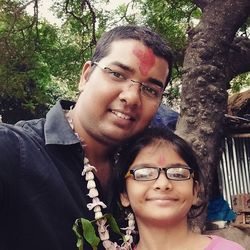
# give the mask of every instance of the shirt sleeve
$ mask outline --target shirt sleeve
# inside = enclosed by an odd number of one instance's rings
[[[207,250],[247,250],[239,244],[233,241],[229,240],[226,239],[218,236],[213,236],[215,235],[211,236],[212,240],[210,244],[204,249]]]
[[[18,167],[20,164],[20,143],[18,137],[15,132],[12,131],[7,127],[3,125],[0,125],[0,213],[2,214],[7,211],[9,207],[13,202],[15,190],[18,179]]]

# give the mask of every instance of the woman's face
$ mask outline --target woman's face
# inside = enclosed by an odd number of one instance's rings
[[[134,180],[133,176],[126,178],[126,185],[127,193],[121,194],[121,199],[122,205],[126,207],[130,205],[135,214],[138,226],[142,223],[148,223],[158,225],[172,225],[181,220],[187,221],[187,215],[192,205],[196,203],[197,199],[197,188],[192,178],[180,181],[171,180],[167,179],[165,174],[162,170],[157,180],[143,181]],[[130,167],[132,169],[139,165],[144,165],[156,167],[167,167],[173,164],[178,164],[187,165],[185,161],[173,150],[173,146],[165,143],[156,144],[154,143],[143,148],[139,153]]]

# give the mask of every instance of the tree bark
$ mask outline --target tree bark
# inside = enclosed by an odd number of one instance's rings
[[[216,170],[219,164],[220,156],[220,148],[223,137],[223,129],[224,115],[227,111],[227,90],[229,85],[229,81],[236,75],[243,72],[250,71],[250,44],[248,38],[235,38],[237,31],[246,21],[250,13],[250,0],[196,0],[195,2],[202,10],[202,17],[200,22],[196,27],[189,31],[189,43],[184,57],[181,100],[181,110],[176,132],[185,139],[190,142],[197,154],[200,165],[207,181],[205,187],[211,195],[212,187],[212,178],[217,176]],[[204,216],[202,222],[198,225],[202,227],[204,220]],[[242,61],[238,58],[244,58]]]

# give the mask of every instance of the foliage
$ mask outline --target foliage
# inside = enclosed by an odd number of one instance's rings
[[[231,82],[231,91],[232,93],[236,93],[240,91],[242,89],[247,87],[250,88],[250,74],[248,73],[244,73],[242,74],[241,74],[234,78]]]
[[[197,23],[201,16],[201,10],[190,0],[131,0],[127,3],[119,5],[114,9],[102,8],[109,5],[111,1],[103,0],[84,1],[80,0],[58,0],[54,2],[53,10],[61,21],[60,27],[50,24],[46,20],[38,19],[40,9],[37,0],[32,1],[24,0],[0,0],[0,44],[1,48],[0,65],[0,93],[1,103],[13,101],[16,105],[20,103],[22,109],[30,112],[31,116],[41,116],[57,100],[63,98],[74,99],[81,70],[83,63],[90,59],[98,39],[104,31],[118,24],[138,24],[148,26],[162,35],[169,43],[174,50],[176,58],[172,84],[165,94],[172,104],[179,95],[180,91],[180,81],[182,74],[182,65],[185,51],[188,41],[187,33]],[[232,81],[232,90],[237,91],[243,86],[249,84],[249,76],[245,74]],[[239,31],[238,35],[247,35],[250,19]],[[30,3],[34,8],[34,13],[29,15],[25,10]],[[0,113],[8,113],[6,105],[1,104]]]
[[[82,218],[76,220],[74,225],[73,226],[73,231],[75,232],[77,239],[77,246],[80,250],[83,249],[83,243],[84,239],[91,245],[93,249],[97,249],[97,247],[100,241],[99,237],[96,235],[94,227],[92,224],[92,222],[86,219]]]
[[[56,27],[42,20],[38,21],[37,16],[29,16],[23,7],[24,1],[1,1],[0,18],[0,43],[1,49],[0,68],[1,104],[0,111],[4,117],[4,121],[11,122],[15,122],[15,116],[19,113],[25,112],[29,109],[30,117],[44,115],[49,105],[53,104],[57,99],[67,96],[71,99],[75,93],[77,83],[82,64],[81,49],[75,41],[75,37],[67,31],[67,27],[61,31]],[[10,98],[15,103],[21,103],[20,108],[18,108],[11,118],[8,114],[11,110],[3,104],[9,103]]]
[[[37,53],[36,55],[37,47],[37,29],[33,29],[36,23],[35,19],[28,16],[21,7],[21,2],[19,5],[15,2],[7,1],[1,1],[0,16],[0,44],[1,48],[0,69],[1,103],[15,96],[16,101],[20,100],[23,108],[29,109],[34,112],[39,99],[45,104],[46,97],[42,90],[36,83],[36,76],[35,72],[39,69],[41,65],[37,60]],[[5,113],[3,109],[1,106],[1,112]]]
[[[83,250],[83,243],[85,239],[89,244],[90,245],[91,245],[93,250],[99,249],[98,248],[98,246],[101,240],[100,239],[96,234],[94,226],[97,221],[97,220],[90,221],[84,218],[80,218],[75,221],[73,228],[72,228],[75,234],[77,239],[77,243],[76,244],[79,249],[79,250]],[[108,224],[113,232],[119,235],[125,240],[125,235],[121,232],[119,227],[114,217],[110,214],[105,214],[100,220],[107,220]]]
[[[171,0],[167,1],[163,0],[141,0],[141,16],[144,16],[143,20],[144,24],[150,27],[157,32],[163,36],[173,49],[175,57],[175,62],[173,71],[172,76],[172,82],[166,90],[164,94],[164,99],[169,105],[175,109],[177,109],[176,105],[179,105],[180,89],[180,79],[182,75],[182,66],[184,54],[185,49],[188,42],[187,32],[194,24],[201,16],[201,12],[199,8],[192,2],[194,1],[186,0],[177,1]]]

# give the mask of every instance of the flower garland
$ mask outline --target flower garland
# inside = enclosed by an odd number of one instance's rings
[[[95,167],[90,164],[88,159],[85,155],[84,160],[84,167],[82,172],[82,176],[84,176],[87,183],[87,188],[89,191],[88,195],[92,200],[92,202],[87,204],[87,208],[90,210],[93,210],[95,220],[91,222],[89,220],[82,218],[76,220],[73,229],[76,234],[78,240],[77,243],[77,247],[82,250],[83,244],[83,238],[94,248],[92,249],[96,249],[101,240],[104,248],[110,250],[132,250],[131,245],[133,242],[132,232],[133,233],[135,229],[135,222],[133,213],[129,213],[127,217],[128,222],[128,226],[125,228],[120,228],[126,232],[125,235],[121,233],[119,228],[115,220],[112,215],[108,214],[103,215],[102,210],[107,207],[99,198],[99,192],[98,192],[94,178],[95,178],[93,171],[98,171]],[[115,232],[119,234],[123,237],[123,242],[120,247],[116,242],[112,242],[110,239],[108,227],[109,225],[113,230]],[[72,109],[71,107],[70,110],[64,110],[66,117],[73,131],[74,131],[73,121],[70,116],[70,112]],[[82,148],[86,147],[86,146],[82,138],[75,132],[76,136],[80,141]],[[96,236],[94,228],[92,224],[94,222],[97,226],[99,237]]]

